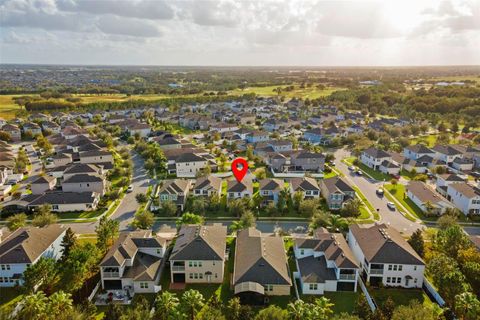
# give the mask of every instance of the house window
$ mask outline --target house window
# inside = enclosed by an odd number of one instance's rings
[[[417,278],[414,278],[414,283],[417,284]]]
[[[404,266],[400,265],[398,267],[398,271],[402,271],[403,267]]]
[[[301,249],[300,252],[301,255],[304,255],[304,249]]]
[[[199,279],[203,279],[203,273],[199,273]]]
[[[156,252],[157,254],[161,254],[161,249],[157,249]]]
[[[397,265],[394,265],[393,267],[393,271],[397,271]]]
[[[189,267],[193,267],[193,262],[191,261],[189,261]]]
[[[218,274],[216,272],[215,274],[215,278],[218,278]]]
[[[392,265],[388,265],[388,270],[391,271],[392,269]]]
[[[386,282],[389,283],[391,282],[391,277],[387,277]]]
[[[318,290],[318,284],[314,283],[313,284],[309,284],[309,290],[314,290],[314,291]]]
[[[189,279],[193,279],[193,273],[189,273]]]
[[[59,208],[59,206],[57,205],[52,205],[52,210],[58,210]]]
[[[198,273],[194,273],[194,279],[198,279]]]
[[[10,265],[1,265],[1,270],[10,270]]]
[[[269,284],[265,285],[265,291],[270,292],[274,291],[273,290],[273,285],[267,285]]]
[[[414,266],[414,270],[417,270],[417,266]]]
[[[146,282],[140,282],[140,288],[144,289],[148,288],[148,283]]]
[[[391,281],[394,285],[396,282],[396,278],[394,277],[390,279],[393,281]],[[388,283],[388,280],[387,281]]]
[[[200,260],[198,263],[198,267],[202,267],[202,262]]]

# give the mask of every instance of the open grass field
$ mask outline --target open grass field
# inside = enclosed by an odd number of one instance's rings
[[[411,300],[416,300],[420,303],[426,306],[432,305],[432,301],[430,299],[423,290],[409,289],[381,288],[383,289],[375,288],[370,288],[369,292],[375,300],[377,304],[381,306],[387,299],[389,296],[395,303],[395,305],[408,305]]]
[[[20,110],[20,106],[14,103],[12,99],[13,98],[20,95],[0,95],[0,118],[7,120],[13,119],[15,117],[15,113]]]
[[[306,99],[316,99],[320,97],[327,96],[331,94],[335,91],[344,90],[343,88],[334,87],[330,87],[322,90],[315,87],[301,88],[297,85],[295,85],[295,89],[291,91],[284,91],[279,95],[289,98],[294,98],[294,97]],[[239,95],[251,93],[255,93],[257,95],[270,97],[273,96],[277,96],[277,92],[272,91],[277,88],[284,88],[288,86],[266,86],[264,87],[248,87],[244,89],[237,89],[227,92],[230,94],[235,95]]]
[[[480,75],[467,75],[465,76],[449,76],[439,77],[433,78],[433,80],[442,81],[466,81],[464,80],[476,81],[478,85],[479,83],[480,85]]]

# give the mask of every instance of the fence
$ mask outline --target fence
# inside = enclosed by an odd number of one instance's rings
[[[424,279],[423,286],[424,289],[427,293],[438,305],[442,307],[445,305],[445,301],[444,300],[427,279]]]
[[[362,291],[365,295],[367,301],[373,313],[375,311],[377,307],[375,302],[370,295],[362,279],[359,276],[359,281],[360,287]]]
[[[87,296],[88,301],[92,301],[92,300],[97,292],[101,285],[101,281],[99,281],[92,291],[88,297]]]

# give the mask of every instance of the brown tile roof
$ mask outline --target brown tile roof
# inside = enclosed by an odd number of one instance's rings
[[[424,265],[422,258],[417,254],[397,230],[385,224],[377,224],[368,228],[369,227],[363,227],[357,224],[350,225],[350,232],[353,234],[365,257],[370,263],[382,263],[401,264]]]
[[[43,228],[27,227],[19,228],[8,236],[0,245],[0,260],[2,264],[28,263],[32,263],[38,259],[50,246],[55,240],[62,236],[66,230],[62,225],[54,224]]]
[[[170,256],[170,260],[224,260],[225,256],[226,242],[227,228],[220,224],[215,224],[206,226],[194,225],[187,225],[182,227],[176,240],[175,245]]]
[[[250,228],[238,232],[237,237],[233,280],[234,285],[244,282],[255,282],[264,285],[268,284],[287,285],[291,285],[292,281],[290,277],[286,255],[282,238],[277,236],[270,236],[264,235],[259,231],[254,228]]]

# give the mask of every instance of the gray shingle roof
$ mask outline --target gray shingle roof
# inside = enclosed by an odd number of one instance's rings
[[[225,226],[218,224],[205,226],[193,225],[187,225],[182,227],[176,240],[175,245],[170,256],[170,260],[224,260],[225,256],[226,242],[227,229]]]

